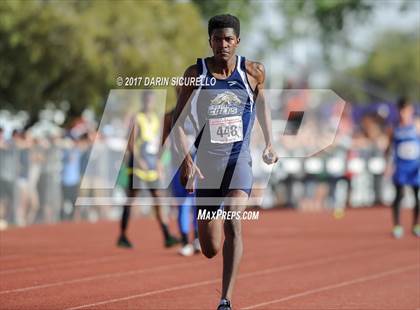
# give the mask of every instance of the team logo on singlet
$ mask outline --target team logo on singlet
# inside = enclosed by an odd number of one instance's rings
[[[231,143],[243,140],[243,130],[242,117],[237,109],[242,103],[236,94],[230,91],[225,91],[218,94],[211,101],[208,110],[209,117],[210,137],[211,143]]]
[[[215,98],[211,100],[208,110],[208,114],[211,116],[224,115],[233,115],[238,114],[238,108],[237,106],[241,104],[241,100],[237,96],[237,95],[230,91],[226,91],[218,94]]]

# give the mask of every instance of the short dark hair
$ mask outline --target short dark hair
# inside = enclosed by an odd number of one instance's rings
[[[237,37],[239,37],[240,33],[240,23],[239,19],[235,16],[228,14],[221,14],[223,15],[218,15],[214,16],[209,20],[208,25],[208,31],[209,37],[211,37],[213,30],[221,28],[233,28]]]
[[[411,102],[409,98],[405,96],[401,96],[398,100],[397,102],[397,106],[399,110],[400,110],[412,104],[411,103]]]

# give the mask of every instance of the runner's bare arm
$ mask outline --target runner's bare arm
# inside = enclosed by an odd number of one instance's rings
[[[386,129],[387,141],[388,139],[387,143],[388,143],[386,148],[385,151],[385,158],[388,159],[390,155],[393,141],[393,129],[390,127],[389,127]]]
[[[264,67],[261,63],[249,61],[247,60],[246,65],[247,74],[250,78],[251,87],[253,88],[256,99],[257,118],[260,125],[262,129],[265,141],[266,147],[263,156],[264,161],[268,164],[276,163],[278,159],[272,145],[272,134],[271,113],[270,108],[268,104],[265,99],[264,93],[265,71]]]
[[[386,130],[387,140],[387,146],[385,150],[385,160],[386,164],[384,176],[389,177],[392,175],[393,167],[393,158],[391,157],[393,141],[393,129],[390,127],[389,126]]]
[[[177,99],[177,104],[173,116],[173,126],[175,145],[178,150],[180,158],[184,159],[181,166],[181,172],[180,176],[182,185],[190,192],[194,192],[193,181],[195,174],[200,178],[204,178],[200,170],[194,163],[192,158],[189,152],[189,148],[187,142],[187,138],[183,127],[185,120],[190,108],[188,105],[190,101],[190,98],[194,90],[194,86],[183,86],[180,90]],[[184,72],[184,78],[197,77],[198,75],[198,70],[197,65],[192,65]],[[191,186],[187,186],[188,182]]]
[[[180,153],[180,157],[188,161],[192,161],[191,155],[189,153],[189,149],[187,145],[187,141],[186,136],[183,125],[188,114],[190,107],[187,105],[192,94],[194,90],[194,86],[182,86],[177,97],[177,103],[174,111],[172,120],[173,124],[172,124],[174,132],[175,142],[177,148]],[[184,74],[184,78],[197,77],[198,75],[198,70],[197,65],[193,65],[186,69]]]
[[[129,133],[127,146],[127,150],[124,155],[124,161],[128,166],[129,164],[129,160],[134,151],[135,139],[135,138],[137,134],[137,127],[135,124],[134,118],[132,116],[129,121]]]

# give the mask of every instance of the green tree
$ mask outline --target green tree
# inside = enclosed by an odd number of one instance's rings
[[[412,0],[378,1],[372,0],[284,0],[278,2],[278,7],[286,19],[286,23],[288,38],[285,40],[292,40],[301,36],[306,36],[308,33],[302,33],[301,28],[303,22],[309,27],[311,37],[315,37],[324,45],[324,55],[327,61],[329,60],[331,48],[330,47],[334,44],[344,47],[351,48],[352,27],[356,24],[368,24],[370,16],[374,9],[386,5],[395,5],[402,11],[406,11],[416,7],[416,2]],[[284,42],[274,36],[272,42]]]
[[[181,76],[186,66],[195,61],[196,56],[205,53],[207,46],[205,29],[198,11],[192,4],[163,1],[101,1],[97,0],[83,1],[52,1],[36,0],[32,1],[2,0],[0,6],[0,106],[16,109],[27,109],[33,117],[49,101],[56,103],[68,101],[71,107],[71,114],[77,115],[87,106],[91,106],[100,111],[110,89],[116,87],[115,80],[117,76]],[[169,100],[174,103],[174,94],[172,90]]]
[[[365,17],[372,10],[373,6],[372,1],[360,0],[296,0],[292,1],[282,1],[278,3],[288,21],[288,26],[291,34],[295,36],[295,32],[294,28],[296,23],[303,19],[311,21],[312,29],[318,32],[319,37],[321,41],[327,44],[336,40],[340,37],[340,33],[345,27],[347,19],[354,17]]]
[[[420,40],[419,33],[409,33],[387,32],[380,36],[363,64],[357,67],[349,69],[345,72],[336,76],[333,80],[332,88],[347,100],[363,102],[369,101],[386,100],[395,100],[399,95],[404,94],[408,95],[418,102],[420,99],[419,91],[420,87]]]

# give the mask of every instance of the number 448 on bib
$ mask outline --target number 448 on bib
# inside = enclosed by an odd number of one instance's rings
[[[242,116],[232,116],[230,117],[209,119],[211,143],[231,143],[243,140],[243,131]]]

